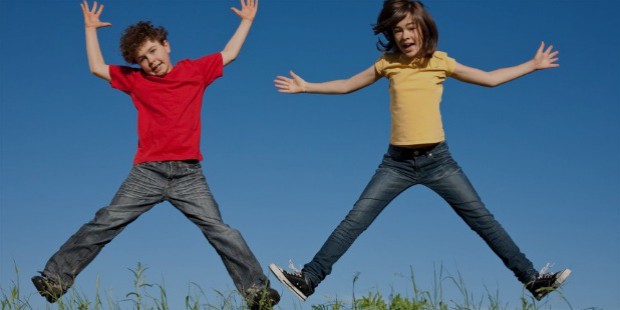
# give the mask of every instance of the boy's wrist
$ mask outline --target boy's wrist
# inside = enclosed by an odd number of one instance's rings
[[[533,72],[539,70],[539,69],[536,64],[536,59],[531,59],[527,64],[528,69]]]

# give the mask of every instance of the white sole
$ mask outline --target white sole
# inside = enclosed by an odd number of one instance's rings
[[[290,289],[301,301],[306,301],[307,297],[306,295],[305,295],[294,286],[284,275],[282,271],[279,267],[274,264],[269,264],[269,268],[274,275],[275,275],[277,279]]]
[[[561,286],[570,275],[573,272],[569,269],[565,269],[558,277],[555,282],[555,288],[557,288]]]

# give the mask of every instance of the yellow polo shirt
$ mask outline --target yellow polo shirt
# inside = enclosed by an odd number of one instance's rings
[[[454,72],[456,61],[444,52],[436,51],[431,58],[423,61],[419,59],[412,59],[400,54],[387,53],[378,59],[374,65],[376,72],[390,80],[389,90],[390,94],[391,128],[390,145],[412,145],[443,142],[445,138],[440,111],[440,106],[444,80]]]

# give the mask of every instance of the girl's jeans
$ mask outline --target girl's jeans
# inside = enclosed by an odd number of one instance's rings
[[[42,274],[68,288],[72,285],[75,277],[93,260],[100,250],[124,229],[129,224],[157,204],[167,200],[199,228],[210,243],[221,257],[237,289],[243,294],[252,286],[264,287],[267,281],[258,262],[239,232],[223,223],[220,212],[203,175],[200,163],[196,161],[168,161],[164,162],[148,162],[135,165],[115,196],[110,205],[99,210],[91,221],[83,226],[51,257]]]
[[[390,146],[375,174],[350,212],[332,233],[310,263],[304,266],[303,271],[311,286],[316,287],[325,277],[331,273],[332,267],[363,231],[367,229],[374,220],[388,204],[402,192],[413,185],[422,184],[439,194],[469,226],[473,230],[485,241],[494,252],[522,283],[530,282],[538,274],[533,265],[519,249],[504,229],[494,218],[482,202],[466,176],[451,155],[447,144],[444,142],[429,150],[422,152],[400,147]]]

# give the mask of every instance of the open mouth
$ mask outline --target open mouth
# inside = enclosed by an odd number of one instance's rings
[[[415,47],[416,45],[416,43],[414,42],[407,42],[409,43],[404,43],[401,45],[403,49],[407,50]]]
[[[153,72],[157,72],[160,67],[161,67],[162,63],[158,63],[160,64],[155,65],[157,66],[151,67],[151,69]]]

